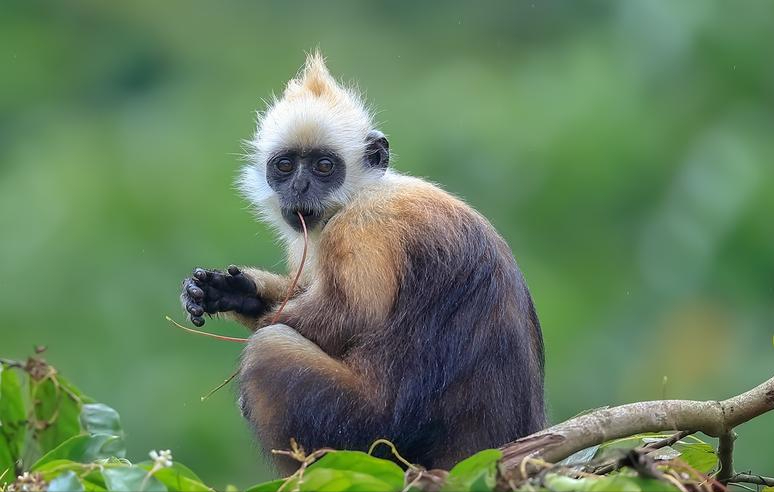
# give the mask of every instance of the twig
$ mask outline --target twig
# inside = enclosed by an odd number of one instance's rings
[[[662,474],[660,478],[661,478],[669,482],[677,488],[682,492],[688,492],[688,489],[682,484],[680,480],[669,474]]]
[[[203,402],[210,398],[213,394],[225,386],[235,378],[239,374],[238,370],[231,374],[231,375],[220,384],[216,387],[211,390],[206,394],[200,397],[200,400]]]
[[[765,486],[774,487],[774,478],[751,474],[743,473],[735,473],[728,479],[728,483],[748,483]]]
[[[308,455],[305,452],[304,448],[300,446],[294,438],[290,438],[291,450],[271,450],[272,454],[287,456],[302,463],[298,470],[288,477],[284,479],[284,481],[278,489],[278,492],[282,492],[285,488],[294,478],[297,479],[293,492],[299,492],[303,483],[305,470],[314,462],[326,454],[335,450],[328,448],[321,448],[314,451]]]
[[[245,343],[249,340],[247,338],[233,337],[215,334],[187,327],[177,322],[167,315],[165,315],[165,319],[173,325],[181,329],[190,333],[196,334],[213,338],[225,341],[229,341],[241,343]]]
[[[656,450],[672,445],[691,434],[695,433],[695,431],[681,431],[675,433],[667,438],[650,443],[640,448],[640,451],[647,453]],[[627,459],[623,458],[620,458],[594,468],[592,472],[597,475],[605,475],[622,467]]]
[[[652,442],[644,446],[643,449],[646,450],[651,451],[663,448],[664,447],[671,446],[686,437],[695,433],[695,431],[681,431],[676,433],[669,437],[659,441]]]
[[[395,445],[389,440],[384,438],[380,438],[373,442],[368,450],[368,454],[372,455],[378,445],[382,444],[390,448],[393,455],[399,461],[403,464],[409,469],[418,469],[418,467],[406,460],[397,450]]]
[[[733,430],[729,429],[728,431],[720,435],[717,453],[720,466],[716,479],[723,483],[727,483],[728,479],[734,474],[733,457],[734,442],[737,436],[737,435]]]

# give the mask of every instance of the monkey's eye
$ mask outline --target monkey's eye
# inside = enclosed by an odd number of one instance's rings
[[[294,166],[292,161],[288,158],[281,158],[275,162],[275,166],[280,172],[284,173],[288,173],[292,171]]]
[[[322,175],[327,175],[331,173],[333,169],[334,165],[333,161],[327,158],[320,158],[316,163],[314,167],[316,172]]]

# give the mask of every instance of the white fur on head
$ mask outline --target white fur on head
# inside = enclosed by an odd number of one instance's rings
[[[353,194],[364,185],[380,178],[384,171],[370,169],[364,162],[367,135],[373,128],[372,116],[357,91],[341,85],[331,76],[320,53],[315,52],[308,55],[304,66],[296,77],[289,81],[280,99],[272,101],[266,111],[259,116],[255,135],[249,143],[250,162],[243,170],[239,182],[241,190],[269,222],[279,226],[283,233],[286,228],[279,216],[279,201],[266,181],[266,165],[269,159],[278,152],[285,150],[329,149],[344,159],[346,174],[343,185],[330,198],[327,206],[342,206],[347,203]]]

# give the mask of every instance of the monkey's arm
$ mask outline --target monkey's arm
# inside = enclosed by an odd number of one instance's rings
[[[329,356],[317,345],[287,325],[275,324],[261,329],[254,333],[243,353],[240,370],[240,405],[244,415],[258,431],[261,440],[268,449],[288,449],[290,438],[294,438],[307,450],[319,449],[333,442],[340,443],[345,449],[360,449],[365,447],[382,432],[381,420],[375,386],[365,380],[368,370],[355,370],[348,364]],[[297,462],[278,463],[289,472],[295,470]],[[342,443],[342,436],[353,441]]]
[[[234,311],[225,314],[253,331],[267,324],[266,319],[269,314],[284,300],[291,285],[291,279],[285,276],[250,267],[245,267],[241,270],[244,275],[253,280],[256,285],[258,296],[262,299],[265,304],[265,310],[257,314],[246,314]]]
[[[201,327],[204,323],[203,314],[225,313],[254,331],[258,326],[258,319],[283,298],[290,283],[287,277],[251,268],[241,268],[231,265],[225,273],[215,270],[195,269],[191,277],[184,280],[182,288],[181,301],[193,324]]]

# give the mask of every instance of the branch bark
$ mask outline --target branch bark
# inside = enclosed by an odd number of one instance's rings
[[[634,403],[600,410],[574,418],[508,444],[501,448],[503,455],[502,464],[505,470],[518,474],[524,458],[538,458],[548,462],[555,463],[585,448],[611,440],[647,432],[680,431],[699,431],[713,437],[725,436],[735,427],[773,409],[774,405],[774,377],[760,385],[740,395],[721,401],[664,400]]]
[[[733,430],[730,430],[719,437],[719,441],[717,453],[720,465],[720,470],[717,476],[717,480],[725,483],[734,475],[733,456],[734,442],[737,436]]]
[[[747,483],[765,486],[774,487],[774,478],[756,475],[742,473],[738,473],[729,478],[729,483]]]

